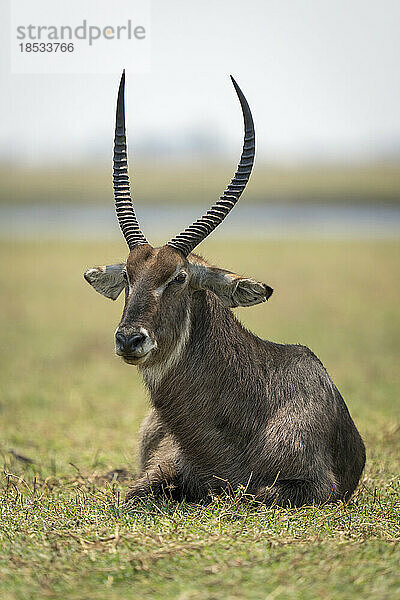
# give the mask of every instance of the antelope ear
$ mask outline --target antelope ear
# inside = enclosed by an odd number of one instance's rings
[[[192,264],[192,286],[196,289],[206,289],[215,293],[226,307],[250,306],[265,302],[273,294],[273,289],[267,285],[250,278],[241,277],[234,273],[213,267],[196,264]]]
[[[250,278],[246,278],[235,276],[237,278],[233,280],[233,285],[231,295],[231,299],[232,303],[228,305],[232,307],[239,306],[251,306],[267,301],[274,291],[268,284],[262,283]]]
[[[95,290],[108,298],[115,300],[121,293],[125,286],[125,280],[123,276],[123,271],[125,267],[125,263],[97,267],[87,270],[84,274],[84,278]]]

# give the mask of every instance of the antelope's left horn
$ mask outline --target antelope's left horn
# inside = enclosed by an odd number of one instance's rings
[[[255,133],[253,120],[249,106],[245,97],[238,85],[231,75],[231,79],[239,99],[242,110],[244,122],[244,140],[242,152],[239,165],[233,178],[218,201],[199,219],[167,243],[169,245],[179,250],[186,256],[218,226],[226,217],[238,200],[244,189],[250,177],[254,162],[255,152]]]
[[[135,245],[148,243],[140,228],[138,223],[130,194],[130,188],[128,170],[127,147],[125,125],[125,104],[124,100],[125,80],[125,71],[124,69],[120,82],[117,103],[114,145],[113,162],[113,183],[116,213],[120,227],[130,249],[132,249]]]

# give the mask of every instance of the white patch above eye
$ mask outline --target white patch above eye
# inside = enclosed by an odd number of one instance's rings
[[[157,298],[159,298],[161,296],[168,284],[169,283],[165,283],[163,284],[154,290],[154,292]]]
[[[129,287],[128,288],[128,292],[129,296],[132,292],[133,290],[133,287],[130,281],[130,279],[127,271],[126,268],[125,268],[122,273],[122,274],[124,281],[125,286]]]
[[[175,278],[182,270],[182,266],[178,266],[175,271],[173,275],[167,281],[157,288],[155,290],[155,294],[157,298],[160,297],[166,288]]]

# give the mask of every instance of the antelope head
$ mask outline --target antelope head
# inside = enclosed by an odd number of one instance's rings
[[[231,78],[241,105],[244,121],[244,142],[240,162],[233,178],[221,197],[204,215],[162,247],[155,248],[150,245],[139,227],[130,193],[127,156],[124,98],[125,76],[123,72],[118,92],[113,163],[113,177],[116,212],[121,229],[129,248],[129,255],[124,263],[92,268],[86,271],[84,277],[99,293],[114,300],[124,291],[125,303],[121,320],[115,334],[116,353],[130,364],[152,364],[159,360],[164,360],[174,351],[188,327],[192,299],[194,294],[206,291],[216,295],[225,307],[250,306],[267,300],[274,290],[265,284],[210,265],[192,252],[225,218],[237,202],[249,179],[254,162],[255,148],[255,136],[253,120],[247,101],[235,80]]]

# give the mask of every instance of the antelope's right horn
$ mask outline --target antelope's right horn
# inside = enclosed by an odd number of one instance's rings
[[[128,170],[127,150],[125,124],[125,105],[124,101],[125,79],[125,69],[121,77],[118,94],[116,116],[113,162],[113,183],[116,213],[120,227],[130,249],[139,244],[146,244],[148,243],[140,228],[138,223],[130,194],[130,188]]]

